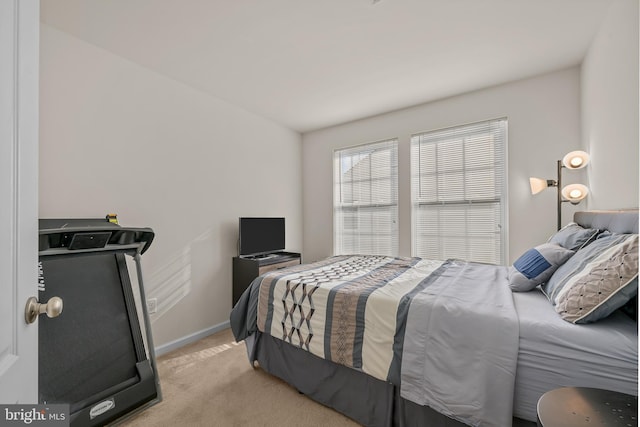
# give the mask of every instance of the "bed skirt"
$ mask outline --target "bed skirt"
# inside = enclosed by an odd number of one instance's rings
[[[435,427],[459,427],[463,424],[437,412],[426,406],[421,406],[400,397],[400,389],[389,382],[382,381],[350,368],[330,362],[268,335],[257,332],[253,358],[263,370],[283,380],[295,388],[301,393],[322,404],[332,408],[363,425],[373,427],[407,427],[419,425],[427,425]]]

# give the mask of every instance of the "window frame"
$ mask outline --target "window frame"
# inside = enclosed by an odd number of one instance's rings
[[[399,251],[399,213],[398,148],[399,142],[397,137],[380,140],[337,149],[333,151],[333,254],[338,255],[354,253],[397,256]],[[351,179],[348,183],[343,179],[342,166],[344,159],[348,157],[361,157],[356,163],[352,163],[350,170],[367,158],[372,159],[371,155],[376,152],[390,150],[390,174],[381,180],[389,184],[389,189],[395,192],[395,199],[383,201],[345,201],[342,196],[345,185],[354,185],[358,180]],[[390,214],[391,222],[388,230],[388,251],[379,251],[380,245],[373,243],[379,235],[372,230],[358,232],[359,226],[365,220],[368,210],[369,220],[376,215],[372,211],[377,209],[386,210]],[[355,210],[355,222],[356,226],[350,229],[357,231],[352,235],[355,239],[358,235],[370,240],[369,245],[352,244],[352,247],[358,246],[357,251],[346,249],[344,229],[345,217],[339,214],[348,210]],[[370,193],[374,192],[371,185],[381,178],[373,178],[370,172],[367,181],[370,187]],[[371,161],[368,168],[372,167]]]
[[[499,215],[496,232],[499,236],[496,241],[499,245],[499,257],[490,261],[505,266],[508,250],[508,117],[499,118],[458,125],[412,134],[410,139],[411,189],[411,256],[420,256],[419,248],[420,242],[418,219],[418,207],[430,205],[435,206],[460,206],[462,211],[466,206],[498,203]],[[464,140],[475,135],[481,135],[490,132],[499,138],[495,143],[499,151],[494,154],[495,162],[501,162],[498,166],[492,169],[493,173],[497,170],[501,175],[499,179],[500,185],[499,192],[493,197],[451,200],[447,201],[429,201],[419,200],[417,187],[420,180],[420,171],[415,170],[419,165],[420,159],[416,159],[416,149],[419,149],[421,144],[443,144],[448,139],[463,138],[462,147],[466,147]],[[464,165],[460,172],[464,174],[472,169]],[[434,141],[426,142],[420,140],[425,137]],[[464,236],[468,244],[469,238],[468,231]],[[444,235],[443,239],[453,237]],[[473,212],[469,208],[466,212]],[[492,131],[493,126],[498,127]],[[463,185],[466,186],[466,180]]]

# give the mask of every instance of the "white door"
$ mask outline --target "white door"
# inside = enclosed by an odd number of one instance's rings
[[[7,404],[14,403],[37,404],[38,370],[37,322],[28,326],[25,321],[24,310],[28,297],[37,296],[38,178],[38,88],[39,0],[0,0],[0,403]]]

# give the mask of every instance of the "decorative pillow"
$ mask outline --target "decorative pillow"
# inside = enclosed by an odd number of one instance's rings
[[[545,293],[563,319],[573,323],[589,323],[604,318],[625,304],[637,294],[638,282],[638,234],[621,234],[611,233],[597,239],[592,243],[576,252],[574,256],[557,270],[543,287]]]
[[[599,233],[599,229],[585,228],[573,222],[558,230],[548,241],[548,243],[555,243],[565,248],[576,251],[592,242]]]
[[[554,243],[544,243],[526,252],[516,260],[509,270],[508,278],[511,290],[522,292],[531,290],[548,279],[558,267],[568,260],[575,252]]]

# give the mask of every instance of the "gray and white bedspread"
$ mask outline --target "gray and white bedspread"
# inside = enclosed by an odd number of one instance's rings
[[[249,337],[257,330],[283,340],[324,359],[356,369],[400,387],[402,396],[421,405],[426,405],[470,425],[510,425],[514,379],[518,347],[518,323],[510,290],[506,283],[506,268],[458,261],[440,261],[412,258],[373,256],[335,256],[319,262],[271,272],[255,280],[231,312],[231,326],[237,341]]]
[[[450,261],[448,267],[426,288],[412,299],[408,315],[403,348],[401,384],[401,396],[418,404],[427,405],[441,413],[470,425],[495,426],[509,426],[512,421],[512,410],[519,337],[519,326],[511,292],[506,284],[507,268],[456,261]]]

